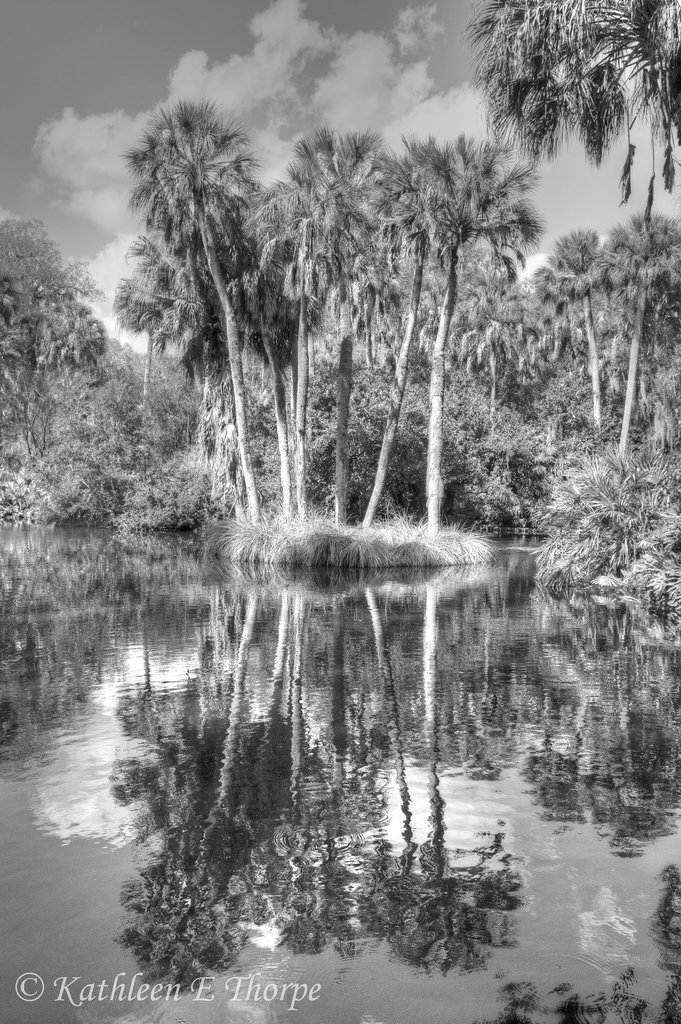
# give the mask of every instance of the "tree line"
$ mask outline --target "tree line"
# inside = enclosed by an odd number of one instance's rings
[[[405,139],[400,153],[388,150],[375,133],[337,133],[322,127],[299,140],[281,181],[263,185],[243,127],[225,121],[212,104],[181,102],[156,114],[127,161],[134,182],[130,206],[145,216],[147,233],[132,246],[135,270],[119,287],[115,306],[122,325],[147,333],[154,348],[180,343],[185,359],[219,395],[234,450],[232,485],[236,513],[258,522],[262,503],[253,456],[243,364],[245,350],[259,351],[270,367],[279,451],[283,515],[308,515],[309,393],[320,334],[335,335],[336,414],[334,512],[337,525],[346,523],[348,504],[348,428],[353,372],[361,345],[367,365],[375,364],[377,339],[389,333],[390,394],[372,486],[360,517],[368,527],[381,509],[411,369],[418,350],[426,348],[429,378],[426,483],[426,508],[430,532],[439,530],[443,488],[441,472],[445,378],[452,365],[483,366],[490,377],[490,419],[496,418],[499,379],[510,360],[529,375],[538,360],[558,359],[567,348],[589,368],[596,436],[602,431],[603,373],[621,377],[621,350],[628,350],[625,401],[620,413],[619,450],[626,453],[637,394],[646,407],[645,379],[640,379],[641,352],[651,370],[679,315],[669,288],[679,280],[681,233],[678,222],[646,209],[602,238],[591,228],[558,239],[544,264],[528,281],[517,280],[526,255],[539,244],[543,224],[532,199],[538,176],[529,164],[513,160],[510,149],[494,141]],[[670,388],[656,390],[656,428],[670,412]]]
[[[134,245],[133,255],[152,253],[119,288],[116,305],[122,324],[134,330],[148,330],[152,345],[162,348],[171,340],[183,342],[187,356],[227,384],[227,411],[233,418],[239,477],[234,486],[236,512],[258,522],[262,506],[253,462],[243,374],[243,351],[248,343],[263,348],[272,372],[280,452],[282,504],[285,515],[292,514],[294,486],[289,469],[291,433],[297,515],[306,517],[307,421],[312,332],[320,315],[332,313],[337,336],[336,381],[335,519],[338,526],[347,522],[348,424],[356,331],[362,319],[369,352],[375,320],[386,303],[388,291],[408,284],[409,300],[399,295],[399,324],[394,349],[395,369],[382,447],[363,523],[371,524],[384,491],[415,343],[425,272],[437,276],[437,326],[431,350],[427,469],[427,512],[430,533],[440,526],[443,399],[447,342],[458,302],[460,269],[472,252],[483,246],[510,275],[541,236],[541,221],[531,198],[537,179],[529,165],[513,161],[507,147],[460,136],[453,142],[407,140],[401,153],[388,152],[374,133],[337,133],[322,127],[299,141],[282,180],[266,187],[256,179],[255,161],[242,127],[225,121],[213,104],[181,102],[153,116],[138,146],[126,155],[134,184],[130,207],[144,214],[148,234]],[[291,368],[291,414],[287,409],[282,371],[287,362]]]

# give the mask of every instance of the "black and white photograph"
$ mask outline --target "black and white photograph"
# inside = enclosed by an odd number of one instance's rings
[[[681,1024],[681,0],[3,0],[0,32],[0,1024]]]

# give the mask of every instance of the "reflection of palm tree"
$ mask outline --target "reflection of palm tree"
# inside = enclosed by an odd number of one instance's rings
[[[345,612],[344,607],[341,602],[336,609],[334,616],[333,636],[332,683],[331,713],[334,754],[334,765],[332,783],[332,789],[338,798],[342,790],[347,744],[347,727],[345,719],[346,696],[345,689]]]
[[[249,652],[257,608],[257,599],[251,594],[248,598],[241,636],[234,665],[232,698],[231,702],[218,795],[218,802],[222,808],[229,808],[233,793],[232,781],[236,751],[240,738],[239,732],[242,723],[246,674]]]
[[[301,808],[304,738],[304,725],[302,703],[302,658],[304,615],[304,607],[301,595],[297,593],[294,598],[293,611],[293,647],[292,674],[290,686],[291,716],[291,792],[294,824],[300,820]]]
[[[439,790],[439,780],[437,765],[439,754],[439,714],[437,691],[437,659],[438,641],[437,618],[437,591],[434,584],[426,584],[423,639],[423,673],[425,716],[430,754],[430,760],[428,772],[428,788],[431,810],[430,820],[432,825],[431,840],[433,855],[434,878],[443,878],[446,865],[444,811],[445,805]],[[424,857],[424,852],[422,847],[422,862]]]
[[[373,588],[366,588],[366,599],[370,612],[379,667],[383,677],[385,698],[388,711],[388,732],[391,742],[395,759],[398,787],[404,824],[403,831],[405,846],[402,862],[404,874],[409,874],[416,846],[413,840],[412,819],[409,790],[407,781],[400,713],[390,657],[389,647],[385,640],[382,622]]]

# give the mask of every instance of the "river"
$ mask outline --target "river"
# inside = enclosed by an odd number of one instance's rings
[[[193,538],[120,539],[100,530],[0,529],[0,1021],[9,1024],[92,1022],[187,1024],[296,1021],[307,1024],[455,1024],[681,1021],[681,649],[635,607],[552,599],[534,583],[532,546],[499,542],[491,567],[421,577],[343,578],[322,574],[251,581],[204,562]]]

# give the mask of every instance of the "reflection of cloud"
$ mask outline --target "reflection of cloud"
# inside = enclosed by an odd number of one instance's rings
[[[116,760],[146,751],[143,741],[129,739],[122,731],[115,713],[122,697],[132,691],[139,692],[146,684],[144,645],[129,645],[119,667],[105,673],[91,700],[97,711],[87,720],[78,722],[76,728],[55,751],[38,780],[35,813],[37,828],[67,843],[75,838],[95,839],[119,848],[128,842],[129,809],[115,803],[111,790],[111,776]],[[161,648],[149,653],[149,672],[151,689],[167,691],[186,689],[188,673],[199,669],[198,656],[173,657],[171,653]]]
[[[632,947],[636,944],[637,930],[633,919],[625,915],[618,906],[612,890],[607,886],[601,886],[591,908],[579,914],[579,937],[580,949],[592,962],[615,961],[620,962],[627,961]]]
[[[149,650],[146,656],[144,646],[129,644],[120,676],[114,677],[119,685],[124,685],[127,690],[137,689],[146,683],[146,662],[148,656],[149,682],[152,689],[174,690],[186,688],[188,677],[200,669],[199,654],[185,655],[181,657],[173,657],[170,651],[163,649]],[[112,692],[110,701],[116,700],[116,694]]]
[[[489,841],[480,838],[483,833],[489,834],[496,830],[496,822],[510,819],[510,809],[504,795],[496,791],[489,782],[472,779],[462,771],[458,772],[442,771],[437,790],[445,805],[443,813],[447,849],[457,852],[456,865],[462,867],[477,864],[480,856],[474,852]],[[411,826],[414,843],[423,844],[432,832],[430,780],[428,769],[410,763],[406,769],[406,779],[410,797]],[[404,825],[400,803],[400,796],[396,782],[389,789],[390,817],[384,827],[386,838],[395,850],[405,846],[402,833]]]
[[[81,725],[83,733],[67,737],[65,743],[56,750],[38,780],[35,813],[36,826],[48,835],[56,837],[67,843],[77,838],[103,841],[114,847],[120,847],[128,842],[126,827],[129,819],[129,810],[116,804],[111,793],[110,778],[115,758],[120,748],[126,742],[114,718],[106,717]]]

